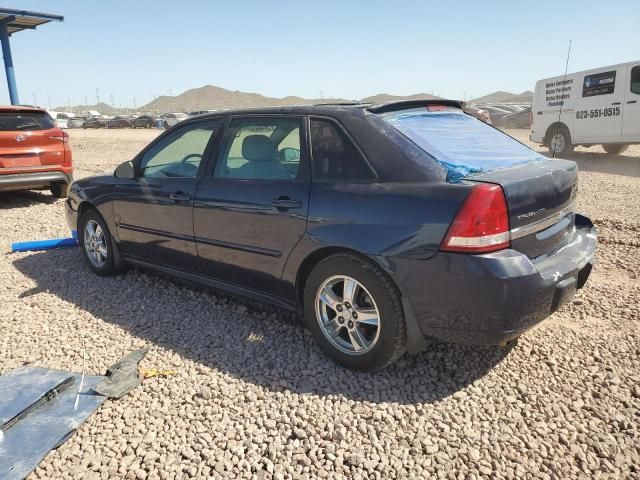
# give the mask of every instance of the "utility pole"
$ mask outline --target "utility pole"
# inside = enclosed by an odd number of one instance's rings
[[[111,106],[115,108],[114,98],[113,94],[110,94],[110,102]]]
[[[96,95],[96,104],[99,105],[100,101],[99,90],[98,88],[95,89]]]
[[[134,95],[133,100],[133,109],[136,110],[136,98]]]
[[[70,102],[70,97],[67,98],[67,104],[68,110],[70,113],[71,109]]]
[[[35,93],[32,93],[34,106],[37,106],[37,98]]]

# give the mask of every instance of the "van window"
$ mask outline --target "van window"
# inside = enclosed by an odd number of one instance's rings
[[[631,79],[630,88],[631,92],[636,94],[640,94],[640,65],[632,68],[631,73]]]
[[[584,76],[583,85],[582,97],[589,97],[614,93],[615,87],[616,71],[603,72]]]
[[[457,182],[463,177],[479,173],[545,160],[545,157],[498,130],[456,108],[440,109],[433,111],[434,106],[396,111],[380,114],[380,116],[433,158],[447,170],[447,182]]]

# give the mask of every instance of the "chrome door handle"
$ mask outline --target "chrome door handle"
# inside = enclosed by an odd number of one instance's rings
[[[191,200],[190,196],[181,192],[174,192],[169,195],[169,199],[175,202],[186,202]]]
[[[628,101],[625,103],[630,104],[634,104],[638,102],[635,100],[630,100],[632,101]]]
[[[619,105],[622,103],[620,102],[612,102],[611,105]]]

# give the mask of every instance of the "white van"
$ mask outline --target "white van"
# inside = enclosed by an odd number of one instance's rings
[[[589,146],[601,144],[607,153],[618,154],[626,150],[628,145],[640,143],[640,60],[566,75],[540,80],[536,83],[532,109],[531,140],[546,145],[552,154],[561,156],[571,152],[576,145]]]

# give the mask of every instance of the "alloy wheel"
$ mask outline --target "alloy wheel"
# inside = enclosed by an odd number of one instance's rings
[[[558,153],[562,152],[565,148],[566,142],[564,135],[561,133],[557,133],[552,137],[551,142],[551,148],[553,152]]]
[[[376,344],[380,336],[380,312],[373,297],[361,283],[348,276],[341,275],[330,277],[321,284],[316,295],[316,318],[323,334],[335,348],[347,354],[354,355],[361,355],[370,351]]]
[[[85,226],[84,235],[84,247],[88,258],[95,267],[101,268],[106,264],[108,252],[104,233],[100,225],[94,220],[89,220]]]

